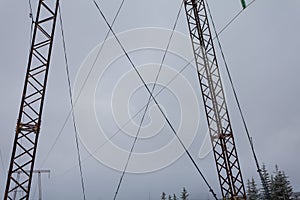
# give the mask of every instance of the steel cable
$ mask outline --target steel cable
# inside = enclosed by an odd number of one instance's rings
[[[102,148],[110,141],[119,133],[121,132],[126,125],[128,125],[129,122],[131,122],[131,119],[128,119],[117,131],[104,142],[99,146],[91,153],[89,153],[89,157],[88,155],[85,159],[82,160],[84,161],[93,156],[93,154],[100,150]],[[194,58],[189,62],[179,71],[177,73],[170,81],[157,92],[154,96],[157,97],[175,80],[178,76],[179,75],[194,61]],[[146,106],[146,104],[138,111],[137,111],[135,115],[133,115],[132,119],[133,119],[138,116],[139,113],[143,111],[143,110]],[[71,170],[77,166],[73,166],[72,168],[68,169],[64,172],[63,171],[62,175],[67,173]],[[151,102],[153,101],[151,98]]]
[[[30,34],[30,45],[31,47],[32,39],[33,27],[34,23],[34,19],[32,5],[31,0],[28,0],[29,10],[29,17],[31,21]]]
[[[225,26],[218,32],[214,38],[215,40],[216,38],[216,37],[221,35],[222,31],[223,32],[236,20],[243,12],[244,11],[257,0],[253,0],[246,6],[247,7],[243,9],[238,12]]]
[[[81,93],[84,88],[89,77],[102,50],[105,43],[110,33],[110,29],[109,29],[103,43],[102,44],[98,52],[95,60],[88,74],[83,83],[82,87],[81,87],[78,95],[75,100],[75,105],[73,106],[76,106],[77,101],[80,97]],[[68,121],[71,115],[72,110],[70,110],[64,121],[64,122],[57,135],[53,144],[50,149],[47,153],[43,162],[42,167],[44,164],[53,150],[59,139],[62,133],[65,128]],[[219,36],[236,20],[245,9],[244,9],[240,11],[219,31],[217,35]],[[123,0],[120,5],[111,25],[113,26],[122,7],[124,2],[124,0]],[[120,132],[122,128],[126,126],[130,121],[130,118],[125,124],[112,135],[113,136],[108,139],[111,139]],[[146,105],[145,105],[132,117],[134,118],[141,112],[142,112]],[[100,145],[95,151],[96,152],[97,151],[105,145],[109,140]],[[194,60],[192,60],[184,67],[183,67],[180,73],[186,69],[187,67]],[[246,9],[256,1],[257,0],[253,0],[248,4]],[[155,97],[165,89],[167,87],[163,87],[155,96]],[[169,84],[176,79],[176,77],[180,74],[178,74],[174,76],[174,78],[167,84]],[[215,40],[217,36],[215,36],[213,40]],[[88,158],[92,156],[91,154]]]
[[[255,150],[252,137],[251,138],[250,132],[248,128],[244,114],[235,88],[231,74],[225,56],[219,37],[219,35],[216,30],[215,24],[207,1],[205,1],[207,6],[208,11],[212,24],[214,31],[215,35],[216,33],[215,39],[216,37],[217,41],[221,54],[226,70],[228,78],[229,78],[230,85],[232,89],[236,103],[238,107],[239,113],[242,120],[243,125],[251,148],[252,154],[254,158],[257,170],[257,171],[262,182],[263,187],[266,187],[267,195],[269,195],[268,189],[266,185],[265,181],[261,172],[261,170],[257,156]],[[253,1],[249,3],[247,7],[256,1],[254,0]],[[244,9],[237,15],[238,17],[243,10],[244,12]],[[267,197],[270,199],[270,196]],[[233,19],[231,23],[234,21]],[[222,31],[226,29],[222,29]]]
[[[104,14],[100,8],[95,0],[93,0],[100,14],[111,31],[122,50],[130,63],[137,74],[139,78],[143,84],[145,88],[157,106],[159,110],[169,126],[188,156],[196,169],[204,181],[207,186],[208,186],[209,190],[212,194],[216,200],[217,200],[216,194],[214,192],[207,180],[204,176],[200,169],[196,163],[192,156],[182,141],[179,137],[176,131],[164,112],[156,99],[151,92],[149,88],[143,78],[133,62],[131,58],[128,54],[126,50],[117,36],[113,30],[111,26],[107,20]]]
[[[88,79],[90,76],[100,55],[103,49],[105,43],[110,34],[110,30],[109,29],[105,37],[104,41],[98,51],[95,59],[89,71],[87,76],[84,81],[82,87],[80,88],[78,96],[75,99],[74,106],[76,106],[76,104],[86,84]],[[65,128],[73,110],[71,109],[68,113],[65,120],[56,137],[50,149],[47,153],[43,162],[42,161],[42,166],[44,165],[50,154],[53,150]],[[122,0],[122,1],[115,16],[113,20],[112,25],[114,24],[123,6],[125,0]]]
[[[81,159],[79,144],[78,132],[77,129],[75,116],[74,109],[73,97],[72,93],[70,75],[69,66],[68,61],[66,44],[65,39],[63,24],[61,9],[60,4],[59,6],[59,17],[60,21],[61,33],[63,44],[64,55],[66,72],[67,76],[68,88],[70,101],[72,113],[72,120],[74,129],[76,145],[77,155],[79,168],[80,172],[81,184],[83,196],[83,199],[86,200],[85,184],[84,183],[83,173]]]
[[[150,95],[147,102],[145,109],[143,114],[133,143],[127,160],[123,171],[118,184],[114,197],[114,200],[116,200],[121,184],[125,174],[127,170],[128,165],[133,152],[135,146],[143,124],[144,120],[152,98],[151,99],[151,95]],[[155,80],[151,93],[153,94],[154,91],[160,74],[162,69],[163,64],[165,60],[166,56],[168,52],[169,47],[171,43],[178,21],[183,5],[183,0],[182,2],[177,15],[176,18],[171,34],[168,41],[167,46],[164,52],[160,66],[157,74]]]

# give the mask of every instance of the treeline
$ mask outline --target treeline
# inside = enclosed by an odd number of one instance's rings
[[[168,195],[164,192],[162,192],[161,199],[162,200],[188,200],[189,195],[185,187],[184,187],[181,193],[179,198],[175,195],[177,194],[169,195]]]
[[[248,178],[247,185],[247,199],[250,200],[263,200],[268,199],[268,195],[272,200],[287,200],[292,199],[293,191],[293,189],[287,176],[284,171],[280,170],[279,169],[277,165],[275,167],[275,171],[270,175],[265,165],[263,165],[262,170],[262,175],[266,183],[267,188],[261,186],[259,189],[256,182],[253,177],[250,181]]]
[[[276,164],[275,168],[275,172],[274,170],[271,174],[267,170],[265,165],[263,165],[261,170],[263,178],[265,181],[267,188],[262,186],[262,184],[259,188],[254,178],[253,177],[250,181],[248,178],[247,183],[246,190],[247,196],[247,200],[264,200],[268,199],[277,200],[288,200],[293,199],[293,189],[289,180],[288,177],[284,171],[280,170]],[[164,192],[162,192],[161,196],[161,200],[188,200],[189,195],[185,187],[183,189],[179,197],[176,196],[176,194],[168,195]]]

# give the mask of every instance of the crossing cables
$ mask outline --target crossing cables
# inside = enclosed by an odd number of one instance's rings
[[[167,123],[176,137],[183,148],[201,177],[203,177],[202,178],[207,186],[208,186],[209,190],[212,194],[216,200],[218,200],[217,199],[216,195],[202,172],[198,166],[190,153],[182,141],[179,137],[176,131],[164,112],[156,99],[153,95],[151,91],[144,80],[137,68],[133,62],[131,58],[122,44],[118,37],[115,33],[111,26],[107,20],[104,14],[100,8],[95,0],[93,0],[94,3],[97,9],[112,33],[125,55],[128,60],[137,74],[139,78],[142,82],[145,88],[157,106],[162,115],[165,119]]]
[[[152,98],[152,96],[150,95],[144,110],[137,132],[129,154],[123,171],[118,184],[115,194],[113,199],[116,200],[119,192],[122,181],[127,170],[128,165],[133,152],[135,146],[139,135],[147,112]],[[155,80],[151,93],[153,94],[162,69],[166,56],[168,52],[169,47],[171,43],[178,21],[183,5],[183,1],[182,1],[173,27],[172,32],[169,38],[167,46],[164,52],[160,66],[157,74]]]
[[[109,29],[105,37],[104,41],[98,51],[95,59],[91,66],[90,70],[89,70],[87,75],[79,91],[78,97],[77,95],[75,98],[75,102],[74,100],[73,108],[71,108],[66,117],[63,124],[58,133],[53,144],[52,145],[50,149],[47,153],[43,162],[42,165],[45,163],[48,158],[50,154],[53,150],[64,130],[66,126],[68,121],[70,118],[73,111],[73,109],[76,105],[79,98],[80,97],[83,90],[86,85],[87,81],[89,78],[92,72],[99,57],[102,51],[106,41],[108,39],[110,32],[110,30]],[[113,26],[123,6],[125,0],[122,0],[122,1],[112,22],[112,26]]]

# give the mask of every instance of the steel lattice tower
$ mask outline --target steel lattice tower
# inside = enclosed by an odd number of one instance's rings
[[[204,0],[184,0],[186,14],[193,48],[202,95],[205,106],[206,115],[216,164],[223,199],[246,199],[246,195],[236,148],[232,129],[228,112],[217,60],[210,29]]]
[[[45,96],[45,92],[48,74],[53,43],[54,34],[59,2],[58,0],[39,0],[33,32],[32,42],[29,57],[23,92],[16,130],[9,170],[4,198],[4,200],[11,199],[29,199],[30,188],[31,184],[39,134],[40,130],[42,113]]]

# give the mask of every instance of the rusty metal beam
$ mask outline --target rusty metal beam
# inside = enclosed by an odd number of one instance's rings
[[[59,0],[39,0],[36,17],[34,24],[33,37],[28,62],[22,98],[17,124],[8,174],[6,188],[4,196],[4,200],[11,199],[24,199],[28,200],[29,196],[37,147],[40,130],[43,107],[44,103],[46,86],[49,68],[56,22]],[[21,171],[24,173],[16,173]]]
[[[208,19],[204,0],[184,0],[186,14],[193,47],[199,80],[210,134],[217,171],[223,199],[229,199],[233,200],[240,199],[246,199],[246,194],[239,162],[235,144],[234,137],[230,121],[220,74],[219,69]]]

